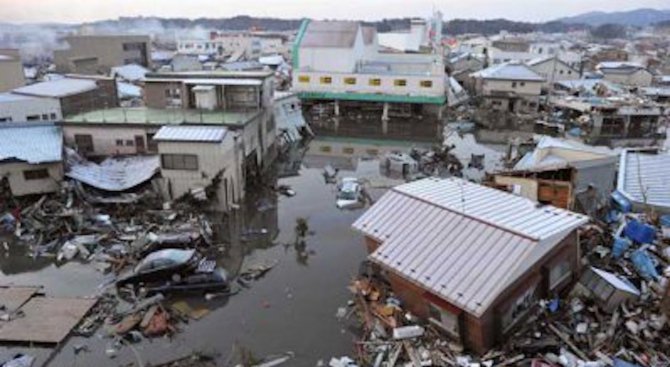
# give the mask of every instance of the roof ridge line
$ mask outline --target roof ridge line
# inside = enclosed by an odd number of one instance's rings
[[[510,233],[514,235],[517,235],[537,243],[539,243],[541,239],[539,237],[533,236],[526,234],[514,229],[492,222],[492,221],[477,217],[476,216],[459,211],[456,209],[445,206],[422,198],[417,195],[402,191],[398,190],[398,187],[395,187],[391,190],[398,193],[431,205],[451,212],[485,224],[499,229]]]

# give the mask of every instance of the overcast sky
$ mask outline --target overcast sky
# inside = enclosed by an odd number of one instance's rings
[[[247,15],[286,18],[295,18],[306,17],[318,19],[356,19],[373,20],[385,18],[428,15],[435,6],[445,14],[445,19],[464,18],[488,19],[502,17],[515,20],[542,21],[595,10],[608,11],[628,10],[643,7],[670,9],[670,0],[432,0],[229,0],[12,0],[0,0],[0,21],[21,23],[28,22],[61,22],[74,23],[136,15],[171,17],[228,17],[242,14]]]

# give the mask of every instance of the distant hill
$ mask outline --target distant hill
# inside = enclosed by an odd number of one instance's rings
[[[171,29],[232,30],[247,30],[253,28],[271,31],[280,31],[297,30],[301,23],[301,19],[290,19],[262,18],[246,16],[237,16],[230,18],[200,18],[196,19],[176,18],[144,17],[122,17],[118,19],[93,22],[83,24],[95,29],[99,32],[106,33],[130,32],[134,33],[144,31],[151,33],[162,30]],[[482,20],[468,19],[454,19],[444,23],[443,30],[445,34],[456,35],[468,33],[497,34],[502,30],[517,33],[526,33],[538,31],[549,32],[564,32],[569,30],[589,28],[585,25],[560,23],[556,21],[541,23],[520,22],[503,19]],[[379,21],[363,23],[375,26],[379,32],[385,32],[409,28],[411,17],[404,18],[384,19]]]
[[[638,9],[636,10],[617,12],[591,12],[569,17],[561,18],[557,20],[564,23],[574,23],[587,24],[591,26],[597,26],[605,24],[614,24],[643,27],[664,21],[670,20],[670,9],[666,10],[648,9]]]

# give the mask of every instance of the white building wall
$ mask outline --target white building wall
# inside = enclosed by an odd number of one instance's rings
[[[495,92],[512,92],[520,95],[531,96],[539,96],[541,92],[542,82],[528,81],[498,80],[482,80],[482,95],[489,95]]]
[[[647,87],[651,85],[653,78],[652,74],[645,70],[639,70],[634,73],[630,74],[604,73],[604,79],[613,83],[621,84],[631,86],[643,87]]]
[[[351,73],[355,71],[356,61],[354,49],[348,48],[317,48],[312,47],[308,48],[300,48],[299,53],[299,60],[300,70],[317,70],[327,72],[334,72]]]
[[[44,98],[24,98],[8,101],[3,101],[0,97],[0,121],[4,121],[23,122],[28,121],[28,116],[38,116],[40,119],[32,121],[58,121],[62,120],[62,110],[58,99]]]
[[[430,96],[437,97],[445,95],[445,78],[441,76],[401,75],[377,74],[346,74],[322,72],[301,72],[294,73],[293,80],[293,91],[298,92],[360,93],[402,95],[423,96]],[[378,87],[370,85],[370,79],[380,79],[381,83]],[[396,86],[394,81],[399,79],[406,80],[406,86]],[[321,77],[331,77],[332,80],[330,84],[325,84],[321,83]],[[346,78],[356,78],[356,84],[352,85],[344,83]],[[422,81],[431,81],[432,85],[429,87],[420,86]],[[309,78],[309,82],[302,82],[300,79],[301,75]]]
[[[61,162],[56,162],[40,164],[31,164],[24,162],[0,163],[0,177],[7,177],[12,194],[16,196],[22,196],[26,195],[50,193],[58,191],[60,187],[60,183],[63,179],[63,166]],[[29,180],[25,179],[23,172],[38,169],[47,169],[49,173],[49,178]]]
[[[579,72],[573,69],[567,65],[554,58],[536,65],[529,66],[532,70],[541,75],[546,79],[544,86],[546,87],[553,86],[554,82],[564,80],[571,80],[580,79]]]
[[[187,193],[193,188],[203,188],[209,185],[214,177],[223,170],[221,182],[217,192],[219,207],[224,210],[229,210],[232,204],[239,202],[244,196],[244,182],[241,171],[242,155],[238,154],[236,158],[233,133],[229,132],[222,143],[189,142],[158,142],[158,149],[160,154],[192,154],[198,156],[198,170],[191,171],[187,170],[171,170],[162,168],[161,173],[165,181],[167,197],[177,198]]]

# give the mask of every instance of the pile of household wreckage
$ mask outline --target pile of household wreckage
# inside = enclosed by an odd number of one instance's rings
[[[579,280],[569,293],[554,299],[540,300],[509,336],[504,344],[480,356],[469,355],[460,343],[450,340],[429,323],[419,320],[404,310],[402,303],[393,293],[389,285],[372,264],[349,287],[354,296],[347,306],[338,309],[337,316],[356,326],[360,330],[360,339],[355,342],[355,357],[334,358],[329,362],[332,367],[372,366],[379,367],[406,366],[472,366],[593,367],[670,366],[670,324],[670,296],[667,285],[670,274],[670,215],[659,216],[651,211],[644,213],[630,213],[630,206],[623,197],[615,192],[612,196],[611,210],[603,216],[606,220],[594,220],[580,230],[580,241],[583,253],[583,271]]]
[[[210,258],[225,251],[225,246],[214,241],[216,237],[202,204],[202,196],[208,194],[208,188],[171,202],[163,202],[156,186],[151,180],[159,168],[156,157],[137,157],[108,160],[98,165],[70,154],[67,174],[72,180],[63,182],[60,192],[31,200],[7,196],[0,200],[0,235],[15,236],[16,246],[23,244],[32,258],[52,258],[59,264],[73,260],[89,264],[105,274],[105,279],[96,293],[84,299],[64,299],[57,305],[66,311],[66,318],[56,323],[55,338],[47,339],[35,332],[44,328],[32,328],[33,333],[15,333],[7,337],[5,330],[27,330],[26,326],[48,322],[43,315],[56,318],[49,302],[50,312],[31,312],[32,299],[57,300],[38,296],[41,292],[39,287],[0,287],[0,331],[0,341],[59,343],[72,333],[83,336],[91,336],[99,330],[110,339],[106,353],[112,359],[125,344],[177,332],[179,323],[202,318],[209,312],[206,303],[215,298],[229,296],[270,270],[271,266],[253,265],[241,271],[234,280]],[[200,301],[196,307],[180,294],[204,294],[205,306]],[[76,317],[66,310],[74,303],[78,306]],[[7,251],[10,245],[5,241],[4,247]]]

